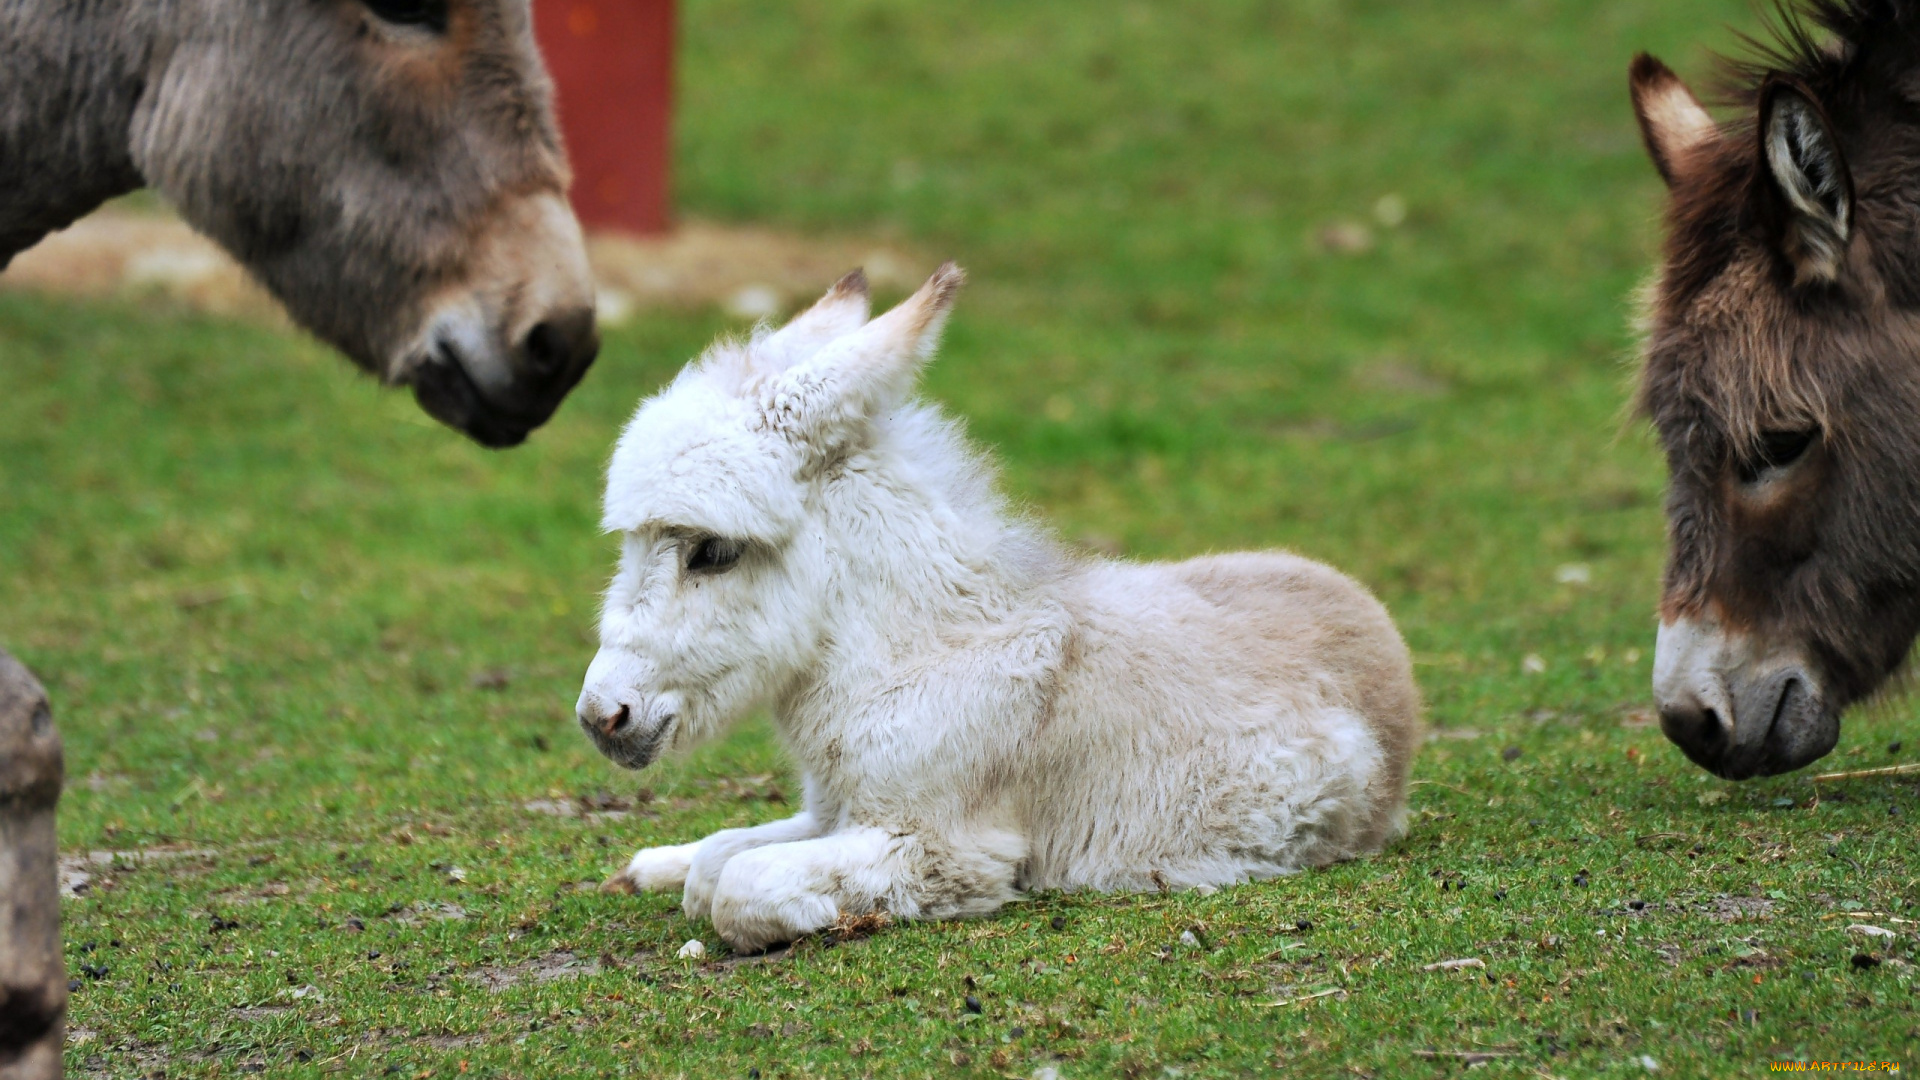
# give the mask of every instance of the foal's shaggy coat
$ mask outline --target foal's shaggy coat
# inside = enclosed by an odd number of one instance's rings
[[[935,918],[989,913],[1028,888],[1129,890],[1237,883],[1374,851],[1400,831],[1420,708],[1407,651],[1383,608],[1351,579],[1288,553],[1233,554],[1157,566],[1073,559],[1004,508],[985,465],[931,406],[909,402],[917,369],[930,355],[962,275],[948,265],[900,307],[869,323],[865,281],[856,272],[782,330],[714,348],[638,411],[613,454],[603,523],[624,536],[623,562],[605,598],[601,648],[587,675],[578,716],[603,753],[641,768],[663,748],[712,735],[757,704],[770,701],[781,738],[804,774],[805,811],[788,820],[639,852],[610,887],[685,890],[683,905],[738,949],[756,949],[825,928],[843,913]]]

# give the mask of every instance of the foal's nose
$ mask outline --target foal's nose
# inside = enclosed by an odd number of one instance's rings
[[[520,345],[526,376],[543,384],[560,383],[569,388],[578,380],[597,355],[600,343],[592,308],[577,308],[552,314],[531,328]]]
[[[594,708],[583,708],[579,717],[582,724],[608,737],[615,736],[626,728],[631,720],[631,709],[627,704],[620,704],[618,708],[610,712]]]

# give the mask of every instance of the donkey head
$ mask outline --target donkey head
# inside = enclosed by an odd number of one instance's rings
[[[721,343],[683,371],[666,390],[643,404],[622,435],[609,468],[602,525],[623,538],[620,566],[604,597],[600,649],[588,671],[576,711],[581,725],[603,753],[628,768],[644,767],[666,746],[707,738],[758,702],[794,694],[831,634],[829,610],[849,542],[830,517],[831,490],[850,457],[874,442],[876,419],[906,402],[920,366],[931,354],[963,274],[949,263],[900,306],[869,323],[867,282],[857,270],[778,332],[760,332],[745,344]]]
[[[1920,180],[1911,169],[1920,139],[1908,120],[1913,82],[1890,82],[1886,58],[1866,55],[1852,40],[1817,46],[1795,26],[1799,61],[1782,53],[1752,72],[1739,99],[1748,115],[1736,125],[1718,125],[1670,69],[1643,55],[1632,66],[1633,99],[1649,151],[1670,188],[1669,237],[1662,271],[1649,293],[1641,403],[1656,428],[1670,467],[1670,545],[1653,679],[1665,733],[1696,763],[1730,780],[1795,770],[1827,754],[1838,739],[1840,712],[1881,685],[1902,661],[1920,625],[1920,349]]]
[[[144,177],[249,268],[302,324],[390,383],[411,385],[425,410],[488,446],[513,446],[549,417],[597,352],[592,289],[580,230],[564,198],[569,176],[553,120],[550,87],[533,43],[527,0],[188,0],[139,100],[131,132],[134,160]]]

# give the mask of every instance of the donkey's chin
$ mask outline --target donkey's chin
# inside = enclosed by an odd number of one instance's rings
[[[550,415],[551,409],[536,415],[515,415],[493,404],[468,373],[466,366],[452,349],[443,346],[435,351],[432,359],[415,366],[408,380],[422,409],[437,420],[466,434],[481,445],[494,449],[510,448],[524,442],[528,435]]]
[[[512,348],[502,348],[472,322],[451,317],[438,320],[430,347],[408,368],[403,380],[410,384],[420,405],[428,414],[490,448],[514,447],[549,419],[591,365],[600,347],[592,310],[580,309],[555,314],[533,325]]]
[[[1754,775],[1770,776],[1799,770],[1826,756],[1837,743],[1840,731],[1839,711],[1828,707],[1819,695],[1807,691],[1803,683],[1794,683],[1784,693],[1764,746],[1764,760]]]
[[[1770,722],[1762,738],[1719,756],[1688,754],[1696,763],[1724,779],[1736,781],[1788,773],[1805,767],[1827,755],[1837,743],[1840,729],[1839,711],[1830,707],[1822,695],[1801,678],[1790,678],[1771,696]]]
[[[585,369],[582,363],[565,381],[529,391],[513,386],[505,396],[512,404],[503,403],[501,394],[491,393],[475,381],[461,353],[444,346],[435,350],[434,358],[415,367],[408,380],[423,411],[488,448],[503,449],[517,446],[549,419]]]
[[[602,754],[621,767],[637,771],[645,768],[658,758],[663,749],[671,744],[671,737],[678,721],[678,717],[670,716],[651,731],[641,733],[619,732],[609,736],[585,724],[583,728]]]

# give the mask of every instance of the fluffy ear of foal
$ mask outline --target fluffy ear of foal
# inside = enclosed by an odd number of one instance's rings
[[[1661,61],[1645,53],[1636,55],[1630,69],[1630,83],[1634,108],[1650,157],[1669,187],[1676,185],[1696,153],[1720,137],[1716,123],[1681,79]]]
[[[777,371],[809,357],[827,344],[860,328],[869,319],[870,293],[868,281],[861,269],[855,269],[838,280],[822,298],[760,344],[755,353],[762,363]]]
[[[942,265],[917,292],[893,309],[851,333],[834,339],[814,356],[794,366],[770,385],[766,408],[769,426],[789,433],[831,454],[847,443],[855,430],[881,411],[905,401],[922,364],[931,357],[965,274],[951,262]]]
[[[1787,209],[1787,225],[1780,240],[1783,254],[1795,265],[1797,282],[1830,282],[1837,277],[1849,235],[1853,187],[1849,170],[1822,109],[1807,93],[1786,80],[1772,79],[1763,88],[1760,114],[1763,149],[1768,169]]]

